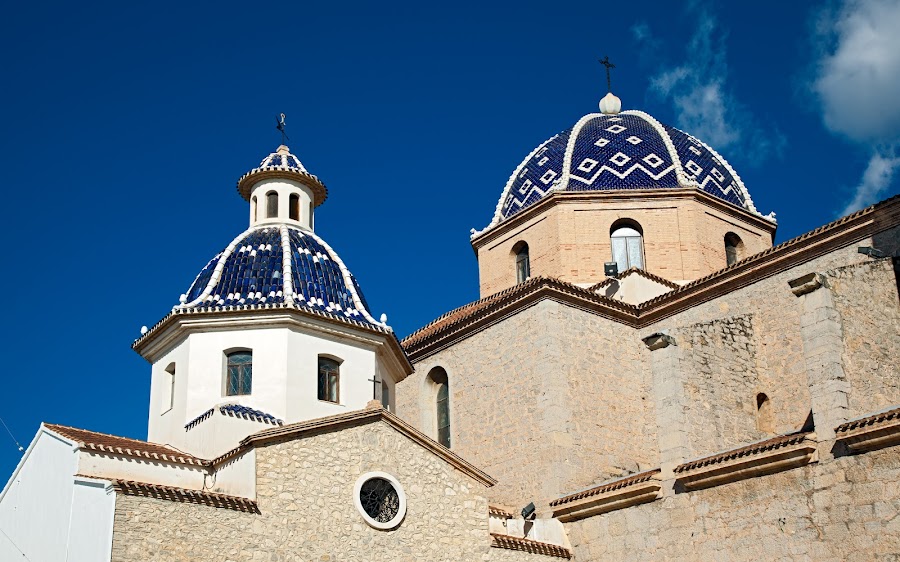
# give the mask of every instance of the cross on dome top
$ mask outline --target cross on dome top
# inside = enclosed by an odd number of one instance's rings
[[[617,114],[621,111],[621,100],[611,92],[611,79],[610,70],[616,66],[608,60],[610,57],[606,56],[602,59],[597,59],[601,64],[606,67],[606,73],[608,89],[607,95],[602,98],[599,104],[600,112],[608,115]]]

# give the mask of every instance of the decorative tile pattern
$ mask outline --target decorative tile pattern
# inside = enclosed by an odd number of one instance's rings
[[[199,309],[253,305],[290,306],[311,309],[338,317],[374,325],[380,324],[372,316],[356,280],[344,266],[339,257],[315,233],[288,226],[269,226],[250,229],[241,235],[207,264],[196,278],[180,307]],[[291,281],[285,284],[286,276]]]
[[[733,176],[729,165],[712,153],[701,141],[682,131],[673,127],[662,125],[672,140],[678,154],[684,165],[684,170],[689,179],[697,182],[699,188],[710,194],[742,207],[747,208],[746,198],[737,178]]]
[[[485,230],[472,233],[476,236],[537,202],[554,190],[583,191],[694,187],[759,215],[745,188],[731,167],[714,150],[695,138],[675,128],[660,124],[647,114],[636,111],[627,111],[614,115],[591,114],[582,118],[576,126],[557,135],[542,144],[524,160],[512,175],[500,200],[493,220]]]

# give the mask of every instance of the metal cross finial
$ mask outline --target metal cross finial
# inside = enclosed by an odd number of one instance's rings
[[[289,138],[286,133],[285,124],[285,114],[281,112],[280,117],[276,117],[276,128],[281,132],[282,136],[282,143],[280,144],[285,144],[285,141],[290,139]]]
[[[378,394],[380,379],[375,374],[372,379],[367,379],[368,381],[373,382],[373,400],[378,400],[379,398]]]
[[[609,61],[608,55],[602,60],[598,59],[600,63],[606,67],[606,72],[608,87],[608,91],[611,92],[611,85],[610,70],[616,66]]]

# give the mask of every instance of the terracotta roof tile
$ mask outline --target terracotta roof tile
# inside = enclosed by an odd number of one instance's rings
[[[896,419],[900,419],[900,406],[896,406],[889,409],[867,416],[851,420],[838,426],[835,431],[838,433],[845,433],[854,429],[872,425],[879,423]]]
[[[617,280],[621,280],[630,275],[637,274],[648,279],[656,282],[672,289],[680,288],[678,287],[682,286],[678,284],[654,274],[638,268],[632,267],[620,273],[614,277],[610,277],[588,288],[589,291],[594,292],[613,282],[613,279]]]
[[[718,454],[696,459],[680,465],[675,468],[675,473],[680,473],[702,467],[725,462],[734,459],[777,449],[800,443],[814,432],[800,432],[791,434],[778,436],[751,444],[746,446],[726,451]]]
[[[210,461],[189,455],[169,446],[123,437],[55,424],[44,423],[44,427],[77,443],[84,449],[114,454],[121,454],[131,456],[137,456],[182,464],[208,466]]]
[[[513,513],[504,508],[498,506],[490,505],[488,507],[489,516],[490,515],[509,519],[514,517]]]
[[[550,502],[549,506],[554,507],[603,493],[623,488],[650,480],[650,479],[660,472],[660,468],[648,471],[634,474],[604,483],[586,490],[565,496]]]
[[[257,503],[252,499],[211,492],[187,489],[148,483],[125,480],[111,480],[115,489],[124,495],[144,497],[148,497],[156,499],[186,503],[191,503],[213,507],[258,514],[260,513]]]
[[[491,533],[492,540],[491,547],[522,551],[537,554],[569,559],[573,556],[567,548],[557,545],[536,541],[530,539],[499,534]]]

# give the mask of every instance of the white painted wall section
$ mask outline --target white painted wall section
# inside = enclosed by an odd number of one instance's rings
[[[116,498],[116,494],[109,482],[80,478],[75,478],[74,483],[74,491],[71,512],[67,562],[106,562],[110,561]]]

